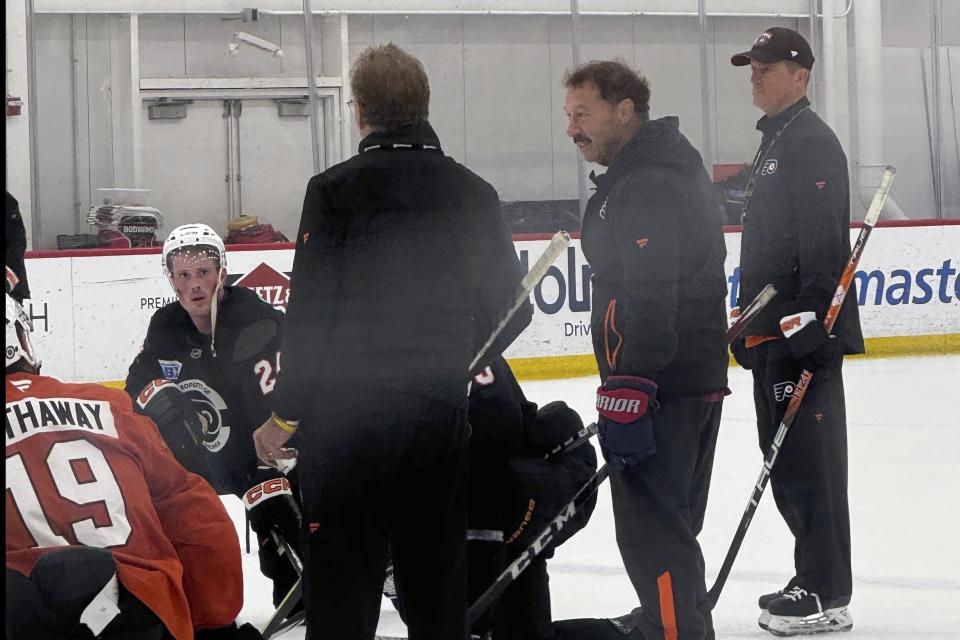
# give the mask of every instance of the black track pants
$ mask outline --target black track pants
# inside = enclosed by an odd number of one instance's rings
[[[814,374],[795,420],[780,450],[770,478],[774,499],[795,540],[795,578],[790,582],[820,595],[822,600],[844,605],[848,603],[852,592],[850,537],[848,497],[847,439],[842,364],[841,358],[835,364]],[[766,456],[803,368],[791,356],[783,340],[754,346],[754,393],[757,415],[760,448]]]
[[[410,640],[462,640],[465,636],[466,580],[465,576],[467,455],[466,396],[451,403],[440,403],[419,394],[365,387],[361,396],[353,389],[331,390],[323,412],[304,424],[300,446],[300,483],[305,525],[311,529],[305,551],[304,595],[307,617],[307,639],[368,640],[373,639],[378,621],[388,553],[393,562],[396,587],[403,602]]]
[[[646,640],[712,640],[714,636],[710,608],[706,596],[703,555],[696,538],[702,527],[723,402],[710,402],[699,398],[685,399],[666,398],[654,416],[654,432],[658,451],[656,455],[623,471],[614,469],[611,473],[612,496],[618,544],[626,569],[643,607],[643,613],[639,625]]]

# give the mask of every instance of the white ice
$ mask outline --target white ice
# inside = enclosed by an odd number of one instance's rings
[[[847,402],[854,595],[851,607],[855,629],[842,637],[852,640],[960,639],[960,553],[957,540],[960,529],[960,419],[957,402],[960,356],[869,360],[848,360],[844,366]],[[619,616],[637,605],[636,596],[622,567],[615,540],[608,482],[602,486],[598,505],[588,526],[560,548],[549,566],[554,619]],[[708,586],[712,584],[761,468],[762,457],[757,445],[750,374],[734,366],[730,371],[730,387],[734,393],[725,402],[706,520],[700,539],[707,563]],[[756,596],[780,588],[792,575],[792,539],[767,490],[714,614],[717,639],[738,640],[774,638],[757,626]],[[586,422],[595,419],[592,407],[597,380],[593,377],[521,384],[528,398],[541,404],[560,398],[577,410]],[[255,553],[244,556],[246,601],[240,619],[262,627],[272,613],[270,584],[259,572]],[[379,633],[404,636],[404,627],[388,601],[383,601]],[[236,499],[226,498],[227,504],[242,535],[242,508]],[[279,637],[285,640],[301,640],[306,632],[302,626]]]

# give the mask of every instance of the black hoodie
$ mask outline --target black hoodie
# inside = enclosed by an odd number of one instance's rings
[[[605,174],[593,178],[598,188],[588,203],[582,228],[582,248],[593,272],[591,333],[602,380],[611,374],[643,376],[657,382],[661,396],[701,396],[725,388],[728,359],[724,337],[726,284],[723,266],[726,253],[721,221],[710,194],[710,182],[699,155],[669,117],[645,123],[617,154]]]

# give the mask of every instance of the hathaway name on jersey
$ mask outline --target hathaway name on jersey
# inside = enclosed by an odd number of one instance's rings
[[[37,433],[76,430],[82,430],[118,438],[113,415],[107,401],[82,400],[67,398],[27,398],[14,402],[7,402],[6,407],[6,445],[12,445]]]

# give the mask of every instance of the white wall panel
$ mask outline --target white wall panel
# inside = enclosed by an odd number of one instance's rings
[[[502,17],[472,16],[464,22],[464,37],[466,164],[494,185],[503,200],[553,199],[551,109],[552,98],[548,41],[549,35],[548,16],[532,16],[521,19]]]
[[[696,148],[702,152],[701,99],[698,50],[699,30],[697,21],[692,18],[650,17],[635,18],[636,65],[651,85],[651,119],[676,114],[680,119],[680,129]]]
[[[307,77],[305,49],[304,26],[304,20],[302,16],[279,16],[278,40],[271,40],[281,46],[284,54],[282,60],[282,75],[292,77]],[[339,75],[339,72],[329,73],[322,63],[323,57],[322,53],[326,46],[328,38],[323,28],[323,18],[315,15],[313,28],[314,34],[313,52],[314,70],[317,75]],[[244,30],[258,35],[247,28],[251,23],[243,23],[238,21],[233,23],[236,31]],[[250,53],[258,53],[269,57],[270,54],[250,48]],[[267,36],[260,36],[269,40]]]
[[[884,159],[898,168],[897,180],[894,185],[892,195],[907,215],[912,218],[936,218],[927,116],[925,109],[924,89],[920,72],[923,53],[920,49],[884,47],[883,52],[884,90],[886,95],[896,95],[897,99],[885,100],[883,105],[884,149]],[[926,59],[927,72],[929,76],[929,55]],[[928,79],[927,96],[931,90]]]
[[[145,15],[140,17],[140,56],[141,78],[163,78],[182,77],[186,75],[185,26],[186,15]]]
[[[43,15],[34,19],[34,32],[38,50],[45,53],[37,57],[37,76],[43,78],[56,78],[57,82],[43,82],[37,88],[37,119],[43,125],[37,128],[40,181],[39,189],[43,222],[38,247],[56,246],[56,234],[75,234],[76,218],[74,214],[74,173],[75,167],[73,109],[73,75],[70,46],[70,15]]]

